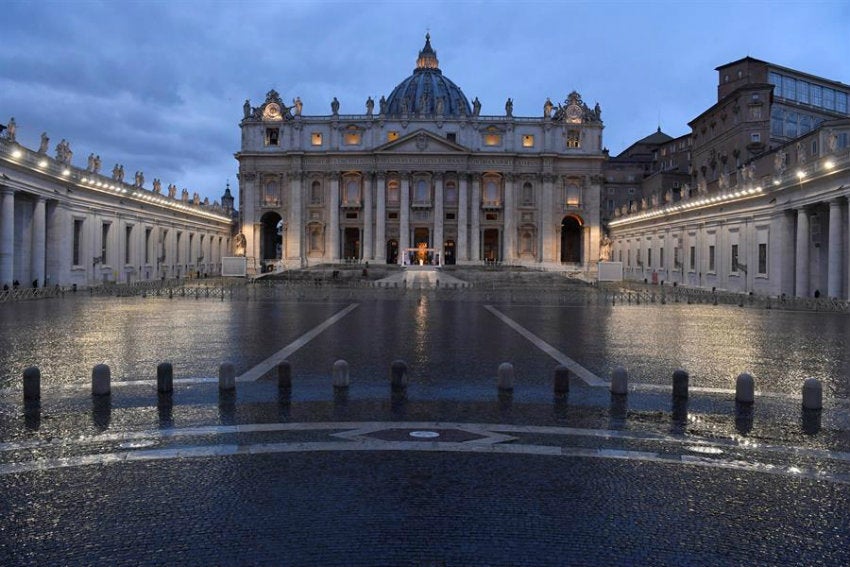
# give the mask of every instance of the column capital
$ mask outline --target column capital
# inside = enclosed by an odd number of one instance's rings
[[[5,186],[0,186],[0,195],[12,195],[16,192],[13,188]]]
[[[385,180],[387,176],[386,172],[381,170],[382,171],[377,171],[376,170],[375,175],[378,181],[383,181]]]

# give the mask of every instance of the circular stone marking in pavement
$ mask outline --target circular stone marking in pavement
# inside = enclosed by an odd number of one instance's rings
[[[425,439],[436,438],[440,436],[439,432],[431,431],[410,431],[409,436],[416,438]]]
[[[689,451],[704,454],[716,455],[723,454],[723,450],[719,448],[715,447],[707,446],[686,446],[685,449]]]

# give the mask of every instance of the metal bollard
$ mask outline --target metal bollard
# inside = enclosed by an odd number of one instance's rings
[[[628,395],[628,373],[626,369],[618,366],[612,372],[612,376],[610,390],[613,395]]]
[[[498,370],[498,377],[497,386],[500,391],[512,391],[514,388],[514,368],[512,364],[506,362],[499,365]]]
[[[111,374],[109,366],[105,364],[97,364],[92,371],[92,395],[97,396],[101,396],[110,395],[111,391],[110,384],[111,378]]]
[[[673,398],[688,398],[688,392],[689,376],[687,372],[681,368],[673,372]]]
[[[292,371],[291,364],[286,359],[278,364],[277,368],[278,372],[278,389],[291,389],[292,381]]]
[[[735,401],[744,404],[754,404],[754,378],[748,373],[741,373],[736,380],[736,394]]]
[[[223,362],[219,368],[219,391],[232,391],[236,389],[235,376],[235,369],[232,363],[228,362]]]
[[[157,389],[158,393],[171,393],[173,390],[173,367],[171,363],[167,362],[162,362],[157,367]]]
[[[819,380],[809,377],[804,382],[802,393],[802,404],[804,409],[813,410],[818,410],[822,409],[822,386]]]
[[[554,393],[558,396],[562,396],[569,393],[569,371],[564,365],[557,365],[554,370]]]
[[[392,362],[390,371],[391,379],[391,390],[395,392],[405,391],[408,381],[407,370],[408,370],[407,365],[403,360],[396,360]]]
[[[338,360],[334,363],[332,372],[333,378],[333,385],[334,389],[347,389],[350,383],[349,372],[349,366],[346,360]]]
[[[24,401],[36,401],[40,399],[40,381],[41,377],[39,367],[33,366],[25,369],[23,373],[23,389]]]

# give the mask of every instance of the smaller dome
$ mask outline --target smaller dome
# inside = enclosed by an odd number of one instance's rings
[[[396,86],[386,101],[386,115],[396,117],[406,115],[420,115],[453,117],[471,115],[471,107],[465,95],[458,86],[442,74],[436,54],[430,43],[430,34],[426,34],[426,42],[419,54],[413,74]]]

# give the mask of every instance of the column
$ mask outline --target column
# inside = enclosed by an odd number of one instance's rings
[[[289,215],[288,224],[286,228],[286,246],[287,250],[285,256],[292,261],[297,261],[299,266],[302,265],[302,254],[303,214],[302,209],[303,181],[303,172],[298,172],[290,175],[289,208]]]
[[[809,293],[809,243],[810,239],[809,234],[809,219],[806,209],[797,209],[797,228],[795,257],[796,261],[795,268],[795,293],[796,297],[808,297]]]
[[[481,261],[480,240],[480,223],[481,197],[480,176],[476,174],[472,180],[471,213],[470,256],[470,260],[477,262]]]
[[[543,190],[541,196],[540,218],[538,222],[542,243],[542,253],[541,262],[555,262],[555,237],[551,226],[553,203],[553,177],[550,175],[543,175]]]
[[[468,207],[467,180],[468,176],[462,172],[459,176],[458,217],[457,261],[462,263],[469,259],[468,248]]]
[[[505,179],[504,208],[504,234],[503,239],[504,252],[503,260],[510,262],[515,261],[516,255],[516,201],[514,191],[514,175],[508,174]]]
[[[329,205],[330,209],[330,225],[328,237],[329,241],[328,246],[330,261],[337,261],[340,257],[339,246],[340,242],[339,225],[339,172],[331,172]]]
[[[839,199],[834,199],[829,202],[829,217],[828,270],[828,296],[832,298],[843,298],[842,278],[843,266],[843,250],[842,209]]]
[[[14,192],[11,188],[3,187],[0,191],[0,289],[2,289],[2,285],[8,285],[11,290],[13,281],[14,238]]]
[[[443,265],[444,245],[444,222],[443,199],[443,173],[439,172],[435,174],[434,193],[434,232],[432,245],[439,256],[439,265]]]
[[[35,207],[33,211],[32,226],[32,252],[30,255],[30,277],[38,280],[39,287],[44,287],[44,257],[46,242],[47,229],[46,224],[47,220],[47,216],[45,204],[43,197],[38,197],[35,202]]]
[[[364,212],[363,219],[363,228],[361,256],[364,261],[369,261],[373,259],[373,252],[372,225],[373,221],[372,200],[372,172],[364,172],[363,183],[363,208]]]
[[[409,223],[410,203],[409,174],[406,173],[401,175],[401,186],[399,224],[399,255],[398,260],[400,264],[404,264],[404,258],[406,258],[408,253],[406,249],[410,247],[409,240]]]
[[[376,211],[375,236],[375,253],[374,257],[376,261],[386,261],[386,199],[385,176],[385,172],[378,172],[376,175],[376,198],[377,202]]]

